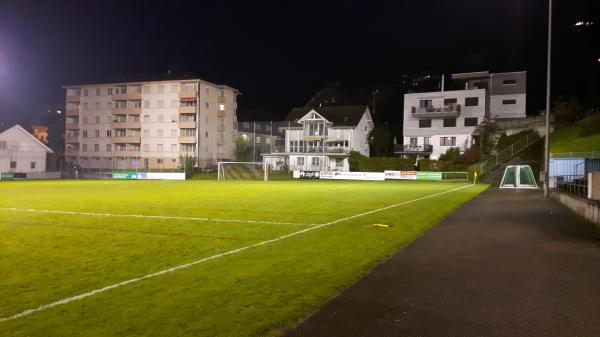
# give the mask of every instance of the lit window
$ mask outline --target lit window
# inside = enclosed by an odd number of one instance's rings
[[[221,111],[225,111],[225,104],[219,104],[219,110]]]

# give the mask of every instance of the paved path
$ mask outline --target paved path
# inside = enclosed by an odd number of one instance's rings
[[[543,200],[541,193],[536,191],[502,191],[491,188],[460,209],[422,237],[373,270],[369,275],[325,305],[317,312],[295,328],[285,332],[284,336],[418,336],[422,337],[473,336],[541,337],[546,336],[600,336],[600,242],[592,239],[594,231],[593,227],[556,202]]]

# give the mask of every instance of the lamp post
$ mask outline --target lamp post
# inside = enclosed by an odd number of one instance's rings
[[[547,198],[548,196],[549,182],[549,161],[550,151],[549,147],[550,119],[550,103],[551,75],[551,57],[552,23],[552,0],[548,0],[548,31],[547,54],[547,72],[546,95],[546,104],[545,127],[545,135],[544,178],[544,197]]]

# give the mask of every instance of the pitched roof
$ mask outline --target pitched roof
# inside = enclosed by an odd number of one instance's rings
[[[322,107],[308,108],[310,107],[293,108],[288,114],[285,119],[285,121],[296,121],[300,119],[312,110],[314,110],[326,119],[333,123],[334,126],[357,126],[366,110],[368,109],[366,105],[350,105],[348,106],[336,106]]]
[[[27,135],[30,138],[37,144],[43,148],[47,153],[53,153],[53,151],[45,144],[39,140],[29,132],[18,124],[15,124],[15,125],[11,127],[0,133],[0,135],[6,133],[8,133],[10,130],[15,129],[20,131]]]

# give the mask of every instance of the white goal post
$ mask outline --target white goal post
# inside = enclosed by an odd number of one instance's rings
[[[268,164],[261,162],[218,162],[218,180],[261,180],[268,181]]]

